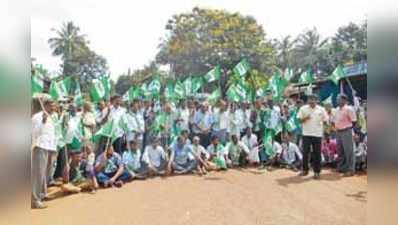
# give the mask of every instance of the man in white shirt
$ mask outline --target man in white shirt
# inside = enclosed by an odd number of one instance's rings
[[[110,109],[110,113],[109,117],[114,120],[115,124],[119,125],[119,122],[121,118],[125,116],[126,110],[125,108],[121,106],[122,102],[122,100],[120,96],[117,95],[112,97],[112,105]],[[123,137],[124,133],[123,129],[119,126],[115,126],[115,133],[116,139],[113,143],[114,150],[120,155],[122,155],[123,149]]]
[[[302,154],[298,147],[295,143],[291,141],[291,135],[292,134],[289,133],[282,135],[282,151],[279,157],[279,164],[284,165],[288,168],[297,171],[299,167],[301,164],[302,158]]]
[[[126,117],[128,129],[127,136],[127,142],[129,142],[133,140],[137,142],[138,149],[139,149],[142,154],[143,150],[143,138],[145,130],[145,123],[143,115],[139,112],[139,108],[137,100],[130,104],[132,105],[126,114]]]
[[[309,167],[308,165],[309,161],[309,155],[311,152],[311,157],[313,165],[314,175],[314,179],[319,179],[321,170],[321,141],[323,136],[324,128],[324,123],[328,121],[328,116],[325,109],[317,104],[317,96],[313,95],[308,96],[307,104],[301,107],[298,112],[297,117],[302,123],[303,144],[303,169],[299,176],[304,176],[308,175]],[[312,152],[310,151],[312,146]]]
[[[259,157],[259,151],[258,144],[258,140],[256,135],[252,133],[252,130],[249,126],[246,130],[246,134],[242,137],[241,141],[249,148],[249,154],[248,156],[249,164],[253,165],[254,164],[258,164],[260,160]]]
[[[213,114],[213,130],[214,134],[218,136],[222,144],[226,143],[227,139],[227,130],[229,125],[229,112],[227,111],[227,107],[225,102],[224,101],[220,101],[220,106],[217,110],[216,108]]]
[[[55,125],[50,115],[54,112],[55,108],[54,102],[50,100],[45,100],[44,107],[43,111],[36,113],[32,118],[32,138],[31,171],[32,187],[32,191],[31,208],[46,208],[42,201],[45,197],[47,193],[47,177],[48,151],[57,151],[57,139],[55,133]]]
[[[159,175],[164,175],[166,170],[167,164],[167,156],[164,150],[160,145],[160,140],[157,136],[152,139],[151,145],[146,146],[145,151],[144,151],[142,160],[147,164],[148,171],[150,176]]]

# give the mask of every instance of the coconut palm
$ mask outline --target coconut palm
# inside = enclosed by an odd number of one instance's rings
[[[284,37],[280,40],[277,40],[275,47],[276,47],[277,51],[278,63],[280,68],[284,69],[288,67],[292,67],[292,61],[294,45],[296,44],[297,40],[298,39],[292,40],[290,39],[293,38],[289,35]]]
[[[62,25],[61,29],[57,30],[55,29],[51,29],[56,33],[56,37],[50,38],[48,42],[52,50],[52,55],[61,57],[63,61],[63,74],[70,74],[77,71],[73,71],[73,59],[75,55],[80,55],[84,51],[88,49],[87,45],[88,43],[85,38],[86,36],[80,33],[80,28],[74,25],[73,22],[67,22]]]
[[[296,55],[300,62],[298,63],[303,66],[308,67],[312,67],[316,65],[317,61],[317,57],[319,53],[320,50],[328,43],[328,39],[321,39],[321,37],[316,28],[314,27],[313,29],[305,31],[304,33],[298,36],[297,40],[297,44],[295,48],[295,51]]]

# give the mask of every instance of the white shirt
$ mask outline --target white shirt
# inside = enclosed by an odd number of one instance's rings
[[[226,110],[222,112],[221,113],[220,109],[216,109],[213,115],[214,115],[214,120],[215,123],[213,127],[215,131],[221,130],[225,130],[228,128],[229,122],[229,112]]]
[[[190,113],[188,108],[182,109],[181,107],[179,110],[179,119],[181,119],[182,120],[178,123],[182,131],[183,130],[189,130],[189,125]]]
[[[158,167],[161,165],[161,161],[162,159],[164,160],[166,159],[166,155],[163,148],[160,146],[158,146],[154,149],[152,145],[148,145],[145,149],[144,153],[143,154],[143,161],[152,166]]]
[[[43,113],[45,112],[39,112],[32,116],[32,138],[33,146],[41,148],[50,151],[57,151],[57,139],[55,133],[55,126],[54,122],[50,116],[48,116],[45,123],[42,122],[43,118]]]
[[[317,105],[313,108],[308,105],[303,105],[299,110],[298,115],[297,113],[297,118],[302,119],[303,119],[308,116],[310,116],[310,118],[302,124],[303,137],[304,136],[323,137],[323,133],[324,131],[323,126],[324,128],[323,123],[328,121],[328,117],[327,113],[324,108],[318,105]]]
[[[116,108],[113,106],[112,106],[110,114],[110,118],[114,120],[115,124],[119,124],[119,120],[123,117],[126,112],[126,109],[120,106],[117,108]],[[118,138],[122,136],[123,136],[124,132],[122,128],[120,126],[116,126],[115,129],[115,136]]]
[[[298,147],[295,143],[289,142],[289,144],[285,143],[282,144],[282,149],[283,149],[281,157],[285,161],[289,164],[291,164],[295,162],[297,157],[298,157],[298,159],[302,160],[302,155]]]
[[[255,134],[251,134],[250,139],[247,135],[243,136],[241,141],[250,149],[254,149],[252,148],[257,147],[258,143],[257,136]]]

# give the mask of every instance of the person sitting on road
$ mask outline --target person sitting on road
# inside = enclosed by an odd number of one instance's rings
[[[192,153],[192,151],[190,145],[186,144],[186,141],[184,136],[181,135],[177,137],[176,144],[172,146],[171,150],[170,161],[169,159],[167,170],[169,174],[173,173],[173,172],[177,174],[183,174],[187,173],[192,172],[195,167],[196,169],[196,162],[195,158]]]
[[[124,182],[130,181],[130,175],[125,169],[120,155],[114,151],[113,146],[109,144],[105,152],[98,156],[95,165],[96,176],[99,184],[105,188],[114,186],[119,187],[123,186]]]
[[[143,164],[142,162],[141,151],[138,146],[138,142],[135,140],[131,140],[129,143],[129,149],[128,149],[123,153],[122,160],[125,167],[127,171],[130,175],[131,179],[145,179],[147,175],[147,169],[144,162]]]
[[[248,159],[250,165],[255,165],[259,163],[260,162],[259,155],[258,139],[256,135],[252,133],[252,130],[249,126],[246,130],[246,134],[242,137],[241,141],[249,148],[249,152]]]
[[[199,136],[195,136],[193,139],[192,147],[191,145],[193,155],[195,158],[197,162],[197,170],[200,175],[203,175],[207,173],[207,171],[213,170],[216,169],[216,165],[212,162],[208,160],[210,159],[210,154],[205,150],[203,146],[200,145],[200,140]]]
[[[297,172],[301,168],[302,158],[302,154],[298,147],[295,143],[290,140],[292,140],[290,132],[282,135],[282,151],[278,158],[278,163],[283,167],[287,167],[285,168],[291,169]]]
[[[164,175],[166,171],[167,163],[168,159],[166,154],[162,146],[160,146],[160,141],[159,137],[154,137],[153,136],[151,145],[146,146],[145,150],[144,151],[142,160],[146,163],[146,165],[148,168],[148,172],[149,176],[162,175]]]
[[[213,162],[216,165],[216,169],[219,170],[227,170],[227,165],[226,163],[228,159],[228,155],[223,146],[219,143],[219,139],[217,135],[213,135],[211,138],[211,144],[207,147],[207,151],[210,156],[209,160]]]
[[[236,134],[232,134],[234,135],[231,135],[231,141],[226,144],[225,149],[226,153],[227,151],[228,157],[227,164],[230,168],[238,166],[246,166],[248,162],[247,157],[248,159],[249,150],[247,146],[241,141],[239,141],[238,137]]]

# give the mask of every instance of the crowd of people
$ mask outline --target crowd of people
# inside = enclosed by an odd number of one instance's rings
[[[366,102],[349,106],[347,95],[339,94],[336,108],[329,103],[321,104],[316,95],[306,95],[306,102],[296,96],[277,103],[268,98],[257,98],[252,103],[246,102],[238,103],[221,100],[210,106],[208,102],[189,99],[175,103],[155,100],[137,99],[131,102],[126,102],[119,96],[112,96],[109,101],[101,101],[97,103],[85,102],[81,105],[73,103],[73,98],[62,102],[55,102],[50,99],[41,100],[41,110],[32,115],[32,208],[45,208],[44,200],[55,198],[62,195],[84,191],[95,193],[98,188],[122,187],[124,183],[156,176],[166,176],[191,173],[205,175],[210,171],[225,170],[238,167],[256,167],[260,169],[284,168],[299,172],[298,176],[308,176],[311,167],[314,179],[319,179],[322,167],[330,167],[344,176],[353,176],[356,171],[366,170],[367,147],[366,113]],[[98,131],[108,125],[111,120],[118,124],[112,128],[112,136],[97,135]],[[288,123],[293,116],[298,125],[292,128]],[[126,121],[124,126],[120,125],[122,120]],[[157,119],[161,113],[162,120]]]

